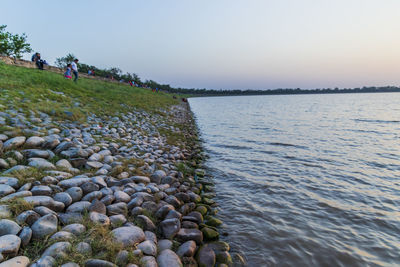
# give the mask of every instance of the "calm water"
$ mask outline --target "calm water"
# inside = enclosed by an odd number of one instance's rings
[[[307,95],[291,96],[261,96],[194,98],[190,99],[190,106],[196,117],[209,158],[207,165],[216,182],[217,201],[221,209],[219,216],[224,222],[224,231],[230,234],[225,239],[230,242],[233,251],[242,252],[250,266],[400,266],[400,93],[395,93],[379,94]]]

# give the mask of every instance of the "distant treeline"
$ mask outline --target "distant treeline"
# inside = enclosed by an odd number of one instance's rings
[[[170,88],[165,88],[167,92],[186,94],[206,96],[223,96],[246,95],[277,95],[300,94],[324,94],[347,93],[367,93],[390,92],[400,92],[400,88],[395,86],[375,87],[349,88],[340,89],[338,88],[330,89],[332,88],[316,89],[284,89],[262,90],[218,90],[196,89],[172,88],[168,86]]]

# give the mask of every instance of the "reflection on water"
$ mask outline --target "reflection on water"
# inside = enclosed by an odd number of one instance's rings
[[[229,236],[224,238],[231,244],[233,251],[242,252],[250,266],[391,266],[400,264],[400,148],[399,144],[400,130],[400,93],[380,94],[308,95],[288,96],[261,96],[194,98],[190,99],[190,105],[196,117],[209,158],[207,165],[215,179],[217,200],[221,208],[219,215]]]

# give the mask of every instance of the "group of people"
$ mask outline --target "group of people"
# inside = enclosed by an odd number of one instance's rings
[[[79,61],[78,59],[74,59],[74,61],[68,64],[67,67],[66,72],[65,70],[64,77],[67,79],[72,79],[72,73],[74,76],[74,82],[77,82],[78,78],[78,67],[77,65]]]

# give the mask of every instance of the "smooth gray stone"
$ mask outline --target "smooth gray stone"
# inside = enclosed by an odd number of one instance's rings
[[[57,167],[64,168],[68,169],[73,168],[73,167],[69,161],[65,159],[62,159],[58,161],[57,160],[56,165]]]
[[[155,243],[152,241],[146,240],[144,241],[138,245],[137,244],[137,248],[141,250],[143,253],[143,254],[151,256],[156,256],[157,254],[157,247]]]
[[[185,242],[191,240],[195,241],[197,245],[198,244],[201,244],[203,240],[203,235],[201,231],[197,229],[189,229],[181,228],[177,234],[177,239],[181,242]]]
[[[55,265],[56,261],[53,257],[49,256],[43,256],[37,261],[36,266],[37,267],[53,267]]]
[[[140,262],[140,266],[151,267],[158,267],[158,265],[156,259],[152,256],[143,256],[145,257],[141,258]]]
[[[74,203],[67,208],[67,213],[83,213],[87,211],[91,203],[87,201],[81,201]]]
[[[158,241],[158,247],[159,251],[161,251],[167,249],[171,249],[173,244],[171,240],[165,239],[163,239]]]
[[[76,202],[82,199],[83,193],[82,189],[79,187],[72,187],[68,189],[64,192],[70,195],[72,199],[72,202]]]
[[[49,240],[56,241],[66,241],[71,240],[75,238],[75,235],[69,232],[65,231],[59,231],[52,235]]]
[[[89,260],[85,262],[85,267],[116,267],[118,266],[110,262],[104,260],[94,259],[89,259]]]
[[[47,214],[49,215],[44,216],[39,219],[33,224],[31,228],[33,232],[33,238],[37,238],[38,239],[43,238],[56,232],[57,231],[57,227],[58,221],[57,216],[56,216],[52,214]]]
[[[146,230],[150,231],[154,231],[156,230],[156,226],[154,224],[147,216],[143,215],[139,215],[135,218],[137,219],[139,223],[143,225],[143,229]]]
[[[90,219],[93,223],[103,225],[105,226],[110,225],[110,221],[109,217],[103,214],[95,212],[90,212],[89,215]]]
[[[30,137],[26,140],[25,145],[27,147],[40,147],[45,141],[45,139],[41,137],[35,136],[31,136],[33,137]]]
[[[173,251],[169,249],[164,249],[157,258],[158,266],[161,267],[182,267],[183,265],[179,257]]]
[[[67,189],[73,187],[78,187],[87,182],[90,181],[90,178],[72,178],[70,179],[64,180],[58,183],[58,185],[65,189]]]
[[[66,206],[64,207],[68,207],[72,202],[73,201],[71,196],[69,196],[71,195],[65,192],[61,192],[56,194],[55,194],[53,198],[56,201],[61,202]]]
[[[18,191],[20,192],[13,193],[4,197],[0,199],[0,201],[7,201],[17,198],[29,196],[32,196],[32,193],[29,191]]]
[[[86,231],[86,227],[82,224],[74,223],[75,224],[70,224],[63,227],[62,230],[62,231],[66,231],[71,233],[75,235],[79,235],[85,232]]]
[[[18,179],[14,178],[15,177],[1,176],[0,179],[0,184],[6,184],[14,188],[15,189],[19,188],[18,187],[18,183],[19,183]]]
[[[57,168],[52,163],[44,159],[40,158],[30,158],[29,161],[28,166],[40,169],[50,170],[54,170]]]
[[[20,239],[21,239],[21,243],[22,247],[26,247],[29,243],[32,237],[32,232],[31,228],[26,226],[26,227],[23,228],[19,235]]]
[[[32,225],[34,222],[40,218],[40,215],[34,211],[32,210],[28,210],[23,212],[16,217],[16,222],[22,225],[25,223],[29,224],[27,225]]]
[[[59,242],[55,243],[46,249],[42,255],[42,257],[49,256],[56,258],[61,257],[65,257],[71,247],[71,243],[69,242]]]
[[[35,207],[34,210],[36,212],[42,216],[44,216],[48,214],[52,214],[57,215],[57,213],[46,207],[42,206],[37,206],[39,207]]]
[[[180,230],[181,225],[180,224],[180,220],[176,218],[172,218],[174,219],[167,219],[161,222],[160,226],[162,230],[163,235],[165,238],[170,239],[174,238],[175,236]],[[185,241],[187,241],[186,239]]]
[[[51,157],[50,152],[46,150],[32,149],[26,149],[28,150],[23,150],[23,152],[27,158],[40,158],[47,159]]]
[[[18,236],[10,234],[8,235],[4,235],[0,237],[0,253],[4,256],[11,255],[9,256],[14,256],[18,253],[19,247],[20,249],[21,240]]]
[[[1,263],[0,262],[0,267],[26,267],[29,265],[30,261],[28,257],[24,256],[18,256],[8,260]]]
[[[0,197],[3,197],[7,195],[11,194],[15,192],[15,189],[9,185],[5,184],[0,184]]]
[[[123,247],[133,246],[131,245],[137,244],[145,240],[145,235],[143,231],[143,230],[138,227],[134,226],[129,226],[131,227],[123,227],[117,228],[112,231],[114,241],[119,243],[123,245]]]
[[[62,224],[67,225],[67,224],[76,223],[82,223],[84,219],[81,213],[58,213],[58,216]]]
[[[0,236],[7,235],[17,235],[21,229],[21,227],[15,222],[11,220],[6,219],[2,219],[1,221],[0,219]]]
[[[166,176],[166,173],[165,172],[161,170],[157,170],[157,171],[153,173],[150,177],[151,182],[158,184],[160,183],[162,178]]]
[[[16,137],[9,139],[3,144],[3,148],[5,151],[17,148],[21,146],[25,143],[26,137],[24,136],[19,136],[17,137]]]
[[[195,253],[197,247],[195,242],[190,240],[182,244],[178,249],[176,254],[180,257],[193,257]]]
[[[34,196],[51,196],[52,194],[52,190],[49,186],[41,185],[37,185],[39,186],[35,186],[30,190]]]

